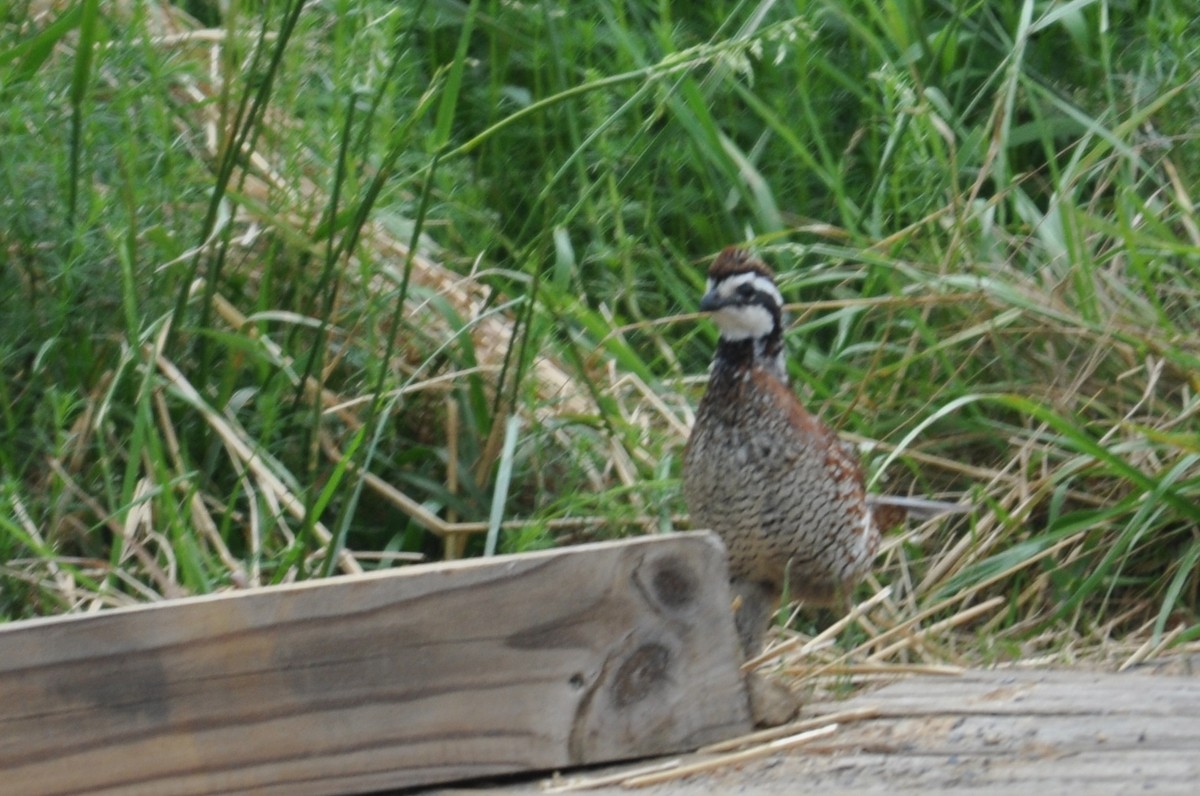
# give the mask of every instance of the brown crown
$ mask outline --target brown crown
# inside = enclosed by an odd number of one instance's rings
[[[773,280],[775,274],[763,261],[754,256],[747,250],[734,246],[725,248],[716,258],[709,269],[708,275],[710,279],[719,280],[732,275],[750,272],[755,272]]]

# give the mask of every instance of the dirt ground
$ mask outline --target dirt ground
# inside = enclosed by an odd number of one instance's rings
[[[426,789],[422,796],[525,796],[556,792],[577,792],[608,796],[642,793],[648,796],[713,796],[717,794],[870,794],[936,794],[972,790],[1007,796],[1027,796],[1032,792],[1085,794],[1141,792],[1195,794],[1200,775],[1200,659],[1194,655],[1128,673],[1013,669],[973,670],[960,675],[908,677],[841,702],[807,705],[802,719],[858,710],[859,720],[847,721],[802,748],[773,752],[760,742],[751,746],[767,756],[744,762],[724,762],[708,771],[634,789],[617,781],[662,760],[506,782]],[[685,763],[713,760],[713,755],[676,758]]]

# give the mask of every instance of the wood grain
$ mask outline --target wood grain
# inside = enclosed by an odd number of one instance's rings
[[[805,719],[856,709],[872,714],[870,719],[847,722],[828,738],[797,751],[632,791],[614,783],[580,792],[592,796],[707,796],[726,793],[751,793],[769,796],[815,793],[823,796],[985,793],[1000,796],[1063,794],[1196,793],[1200,779],[1200,677],[1011,669],[967,672],[960,676],[913,676],[842,702],[806,705]],[[536,796],[544,793],[546,783],[530,781],[497,787],[437,788],[421,792],[433,796]],[[590,770],[578,777],[620,782],[623,768]]]
[[[0,625],[0,793],[57,794],[353,793],[515,772],[542,770],[683,750],[745,731],[750,724],[737,659],[722,547],[711,534],[682,534],[480,560],[474,560],[161,603],[91,615]]]

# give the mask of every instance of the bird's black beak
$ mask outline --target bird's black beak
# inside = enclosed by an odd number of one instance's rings
[[[713,312],[719,310],[724,306],[725,302],[717,295],[715,291],[710,291],[705,294],[700,301],[699,308],[700,312]]]

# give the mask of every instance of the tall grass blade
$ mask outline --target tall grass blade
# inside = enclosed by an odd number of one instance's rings
[[[497,469],[496,480],[492,499],[484,550],[484,556],[492,556],[496,554],[500,529],[503,518],[512,476],[516,446],[520,432],[521,420],[518,415],[511,415],[505,423],[505,433],[503,446]]]

